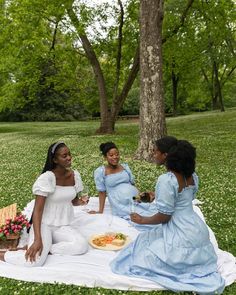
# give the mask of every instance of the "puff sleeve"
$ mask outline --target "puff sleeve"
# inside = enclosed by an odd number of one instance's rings
[[[50,171],[46,171],[46,172],[42,174],[38,177],[33,185],[32,190],[33,194],[36,195],[47,197],[47,196],[55,191],[56,183],[56,181],[54,173]]]
[[[101,192],[105,192],[106,191],[105,180],[105,167],[103,166],[101,166],[97,168],[94,172],[94,179],[97,191]]]
[[[128,174],[130,179],[130,182],[133,186],[135,183],[135,178],[131,171],[131,170],[128,165],[129,164],[121,164]]]
[[[155,192],[157,203],[157,208],[159,212],[164,214],[171,215],[172,215],[175,210],[175,198],[178,194],[178,183],[175,177],[170,173],[167,173],[160,176],[157,181]]]
[[[76,193],[77,193],[83,190],[84,187],[83,184],[80,173],[76,170],[74,171],[75,187]]]

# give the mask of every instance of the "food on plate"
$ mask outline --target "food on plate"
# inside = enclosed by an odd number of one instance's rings
[[[105,234],[96,236],[92,239],[92,243],[97,246],[100,247],[105,247],[110,244],[114,245],[115,246],[122,246],[124,245],[127,238],[127,236],[121,233],[107,233]]]
[[[127,236],[121,233],[117,233],[115,236],[115,239],[124,240],[125,241],[127,237]]]
[[[105,247],[106,245],[106,243],[104,239],[104,236],[100,237],[99,237],[92,240],[92,243],[97,246],[101,247]]]
[[[119,246],[123,246],[125,242],[125,240],[115,238],[111,243],[112,245]]]

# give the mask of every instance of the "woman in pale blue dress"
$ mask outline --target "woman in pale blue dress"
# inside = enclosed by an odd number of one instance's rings
[[[129,164],[119,164],[120,155],[119,157],[119,151],[116,146],[113,142],[101,143],[100,148],[101,152],[107,162],[107,165],[103,165],[97,168],[94,173],[94,178],[95,182],[99,195],[99,207],[98,211],[91,211],[88,213],[103,213],[104,209],[105,201],[106,197],[108,197],[112,212],[113,215],[129,220],[130,218],[131,203],[133,202],[133,197],[137,196],[139,192],[134,183],[134,177],[128,165]],[[148,203],[135,203],[135,212],[138,212],[139,214],[152,215],[157,211],[155,202]],[[147,225],[142,226],[147,228]]]
[[[176,141],[176,145],[171,148],[168,153],[165,147],[165,143],[166,137],[156,141],[156,147],[154,156],[158,164],[165,164],[168,172],[162,175],[158,179],[155,192],[156,196],[158,213],[152,216],[142,216],[135,213],[131,215],[131,220],[136,223],[141,224],[156,224],[155,228],[151,229],[139,234],[136,240],[119,253],[115,260],[112,261],[111,265],[112,271],[118,274],[144,278],[154,281],[167,289],[174,291],[192,291],[201,294],[219,294],[223,292],[224,288],[224,281],[217,271],[217,257],[209,238],[209,233],[206,225],[201,219],[193,210],[192,201],[198,188],[198,178],[194,171],[195,169],[195,149],[191,144],[186,141]]]

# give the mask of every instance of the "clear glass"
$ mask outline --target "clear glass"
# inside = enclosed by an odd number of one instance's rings
[[[129,205],[130,207],[130,214],[135,213],[136,213],[136,207],[138,203],[137,201],[132,198],[131,197]],[[135,225],[133,223],[130,219],[130,225],[128,226],[132,227]],[[135,195],[134,197],[136,197]]]
[[[82,200],[85,204],[82,210],[88,212],[89,210],[87,207],[89,200],[90,196],[89,195],[89,191],[87,186],[84,186],[83,190],[79,193],[79,195]]]

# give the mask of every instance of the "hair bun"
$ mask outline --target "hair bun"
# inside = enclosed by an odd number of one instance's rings
[[[112,142],[108,142],[100,144],[99,149],[100,147],[100,150],[103,155],[103,156],[107,156],[105,155],[109,152],[108,151],[114,148],[117,149],[117,146]]]
[[[104,148],[105,144],[106,143],[101,143],[99,147],[100,151],[102,152]]]

